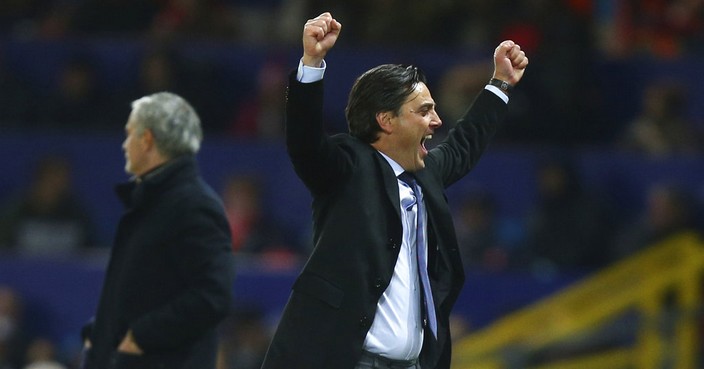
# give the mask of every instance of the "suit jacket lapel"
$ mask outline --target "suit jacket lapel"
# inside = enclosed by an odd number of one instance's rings
[[[375,151],[374,153],[377,165],[380,171],[386,193],[394,208],[394,210],[399,220],[401,220],[400,203],[398,185],[398,181],[392,168],[383,156]]]

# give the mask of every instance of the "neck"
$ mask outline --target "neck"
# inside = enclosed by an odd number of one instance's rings
[[[401,158],[401,155],[395,150],[393,146],[386,142],[382,139],[380,139],[370,145],[377,150],[390,158],[403,167],[404,170],[407,170],[407,166]]]
[[[151,157],[144,169],[140,173],[136,174],[136,177],[143,177],[148,174],[152,172],[156,169],[164,165],[164,164],[170,160],[159,154]]]

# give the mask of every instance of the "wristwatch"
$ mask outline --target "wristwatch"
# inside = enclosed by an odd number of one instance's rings
[[[500,80],[495,78],[491,78],[488,84],[497,87],[507,95],[510,95],[514,87],[512,85],[505,81]]]

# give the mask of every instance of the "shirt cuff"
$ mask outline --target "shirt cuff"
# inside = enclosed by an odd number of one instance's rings
[[[297,72],[297,80],[302,83],[311,83],[319,81],[323,79],[326,67],[326,63],[323,59],[321,67],[317,68],[303,65],[302,60],[303,59],[299,60],[299,64]]]
[[[487,85],[486,84],[485,89],[490,91],[497,95],[500,98],[506,103],[508,103],[509,99],[509,98],[505,93],[495,86],[491,85]]]

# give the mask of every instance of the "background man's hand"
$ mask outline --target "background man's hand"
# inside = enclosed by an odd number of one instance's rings
[[[510,83],[511,85],[515,85],[520,81],[529,62],[525,54],[521,49],[519,45],[510,40],[507,40],[500,43],[495,50],[494,55],[494,78]]]
[[[325,56],[335,43],[340,33],[342,26],[337,20],[336,21],[328,11],[315,18],[308,20],[304,26],[303,37],[303,43],[304,53],[302,61],[304,65],[314,67],[320,67]]]
[[[131,330],[128,331],[124,338],[118,347],[118,351],[120,352],[139,355],[143,354],[143,350],[139,347],[134,339],[133,335]]]

